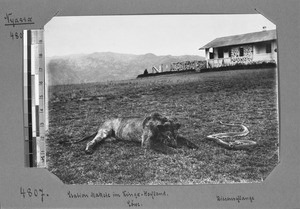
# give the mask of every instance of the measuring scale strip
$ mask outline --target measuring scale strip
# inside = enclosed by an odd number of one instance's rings
[[[38,159],[39,159],[38,163],[38,167],[46,167],[46,153],[45,132],[45,63],[44,36],[44,31],[40,29],[37,35],[38,39],[37,39],[39,47],[38,56],[39,65],[36,72],[38,75],[38,84],[39,90],[38,95],[39,105],[38,109],[39,119],[38,123],[39,125],[39,136],[38,140],[39,144],[37,147],[39,149],[37,153],[39,153]]]
[[[24,80],[24,127],[25,143],[24,147],[25,155],[25,166],[30,167],[34,166],[33,165],[32,144],[32,130],[31,105],[31,40],[31,36],[29,31],[26,31],[22,34],[24,34],[23,39],[24,43],[23,41],[24,46],[23,53],[24,58],[23,59],[24,77],[23,82]]]
[[[35,61],[36,61],[35,70],[36,80],[35,84],[36,88],[35,90],[36,108],[36,118],[37,118],[36,122],[38,127],[37,130],[37,136],[36,140],[37,144],[36,146],[37,152],[37,166],[40,167],[45,167],[46,165],[46,160],[45,137],[45,116],[44,118],[45,112],[45,93],[44,89],[45,85],[45,64],[44,47],[44,43],[43,30],[33,30],[33,33],[32,44],[34,44],[36,48]]]
[[[24,57],[23,63],[24,67],[24,124],[25,146],[25,162],[26,166],[33,167],[45,167],[46,165],[45,133],[45,126],[44,128],[45,120],[45,92],[44,88],[45,80],[44,65],[45,67],[44,55],[44,51],[43,30],[29,30],[24,32],[24,51],[23,49]]]
[[[33,150],[29,147],[33,145],[30,141],[32,140],[31,127],[31,75],[30,71],[31,65],[31,44],[28,37],[29,33],[28,32],[24,32],[23,41],[24,46],[23,49],[23,53],[24,59],[23,57],[24,78],[23,80],[24,84],[24,91],[23,89],[24,95],[24,130],[25,142],[24,146],[25,158],[25,166],[30,167],[33,165],[33,158],[32,153],[29,153]]]

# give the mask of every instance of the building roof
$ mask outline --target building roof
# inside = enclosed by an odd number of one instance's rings
[[[204,46],[199,49],[203,49],[220,47],[235,45],[247,44],[252,43],[261,42],[265,41],[276,40],[277,39],[276,34],[276,30],[271,30],[267,31],[263,31],[251,33],[230,36],[217,38],[210,42]]]

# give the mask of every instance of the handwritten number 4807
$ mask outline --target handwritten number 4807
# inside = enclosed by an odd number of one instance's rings
[[[20,187],[20,192],[21,196],[25,199],[29,198],[33,198],[40,199],[42,203],[44,200],[45,195],[47,198],[49,195],[44,193],[43,189],[38,189],[26,188],[26,189],[22,187]]]
[[[18,39],[23,39],[23,32],[10,32],[10,37],[13,39],[11,40]]]

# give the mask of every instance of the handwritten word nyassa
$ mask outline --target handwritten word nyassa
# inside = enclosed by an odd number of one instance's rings
[[[32,17],[15,17],[14,18],[13,13],[6,13],[5,17],[3,18],[7,21],[5,21],[5,26],[11,26],[15,27],[17,25],[23,25],[34,24],[33,19]]]
[[[31,187],[26,188],[20,187],[20,195],[25,199],[36,199],[41,201],[42,202],[43,202],[45,197],[49,197],[49,194],[44,193],[44,192],[43,188],[29,188]]]
[[[250,201],[252,203],[254,201],[254,197],[252,196],[247,197],[241,196],[234,197],[230,197],[216,196],[218,202],[219,201],[235,201],[239,203],[242,201]]]

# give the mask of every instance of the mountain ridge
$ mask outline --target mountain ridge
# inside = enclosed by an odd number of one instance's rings
[[[113,52],[96,52],[89,54],[77,54],[61,56],[47,57],[46,66],[47,64],[48,81],[49,85],[77,84],[84,83],[99,82],[117,80],[124,80],[136,78],[137,75],[143,73],[146,68],[149,72],[153,65],[157,67],[161,64],[169,64],[178,62],[200,60],[204,60],[203,57],[196,55],[184,55],[180,56],[164,55],[156,55],[152,53],[141,54],[141,55],[117,53]]]

